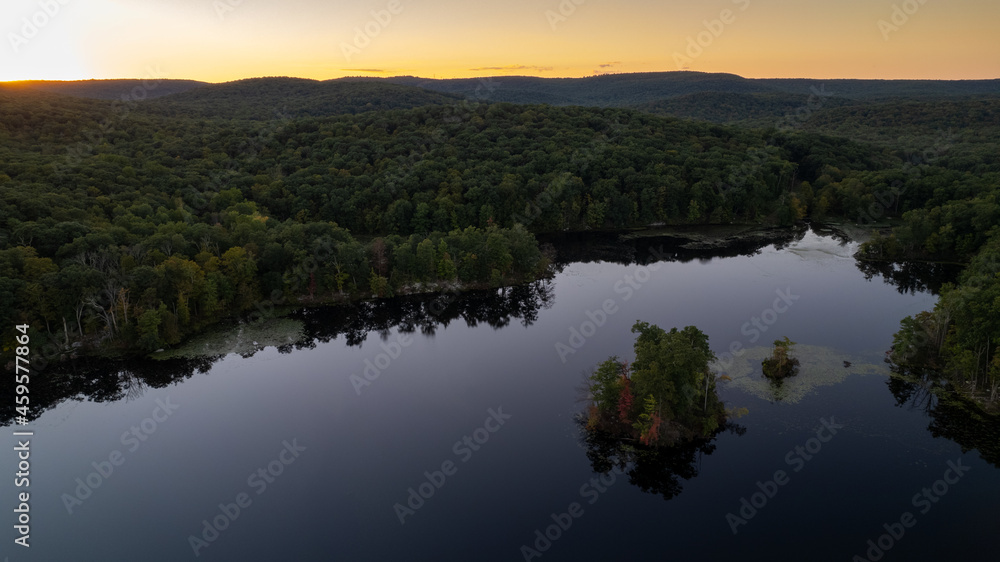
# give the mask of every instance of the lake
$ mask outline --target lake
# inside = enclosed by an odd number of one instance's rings
[[[562,257],[553,279],[505,290],[380,301],[297,312],[262,331],[248,325],[194,345],[212,350],[213,357],[118,362],[89,360],[49,367],[33,379],[32,395],[49,403],[27,427],[10,427],[12,411],[4,409],[9,445],[0,462],[9,478],[17,471],[12,430],[33,430],[30,445],[30,550],[13,545],[15,496],[4,492],[8,537],[2,552],[12,561],[343,560],[811,560],[995,560],[999,542],[995,513],[1000,486],[998,425],[904,382],[891,382],[883,358],[901,318],[934,307],[933,282],[902,282],[860,270],[852,256],[858,244],[819,227],[733,248],[692,248],[676,237],[644,237],[621,242],[610,236],[553,240]],[[719,356],[720,395],[728,407],[749,410],[708,443],[649,453],[622,473],[610,469],[615,447],[586,436],[579,423],[587,371],[611,355],[632,359],[632,325],[639,319],[664,327],[698,326]],[[773,341],[788,335],[795,343],[802,371],[778,388],[762,380],[760,361]]]

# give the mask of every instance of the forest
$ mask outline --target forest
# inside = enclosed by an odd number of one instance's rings
[[[0,84],[0,321],[7,342],[14,324],[29,324],[36,336],[65,349],[81,346],[104,353],[144,353],[174,344],[219,319],[254,312],[264,303],[283,305],[315,304],[463,287],[497,287],[544,277],[554,256],[537,242],[536,234],[615,230],[660,225],[747,224],[787,226],[803,221],[846,221],[883,231],[858,256],[871,264],[933,259],[968,266],[958,283],[945,287],[939,309],[910,323],[937,335],[939,363],[956,377],[996,396],[1000,307],[996,295],[1000,213],[1000,96],[984,94],[992,82],[933,88],[943,99],[907,95],[916,85],[899,84],[893,98],[878,97],[877,84],[843,84],[854,96],[809,97],[809,84],[752,82],[750,92],[733,91],[736,78],[723,74],[697,85],[687,76],[668,102],[647,103],[664,96],[639,89],[656,77],[607,83],[592,92],[621,100],[614,108],[504,102],[504,82],[488,90],[435,92],[406,83],[368,80],[307,81],[287,78],[253,79],[218,85],[164,84],[167,95],[136,95],[136,83],[120,99],[105,99],[111,84],[95,84],[101,95],[76,97],[23,84]],[[530,86],[545,96],[567,90],[560,84]]]

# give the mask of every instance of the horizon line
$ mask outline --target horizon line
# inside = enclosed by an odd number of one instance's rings
[[[762,77],[751,77],[729,72],[710,72],[691,70],[665,70],[661,71],[629,72],[610,72],[579,76],[545,76],[526,74],[508,74],[467,77],[446,77],[440,78],[415,75],[411,74],[383,75],[371,72],[330,78],[310,78],[288,75],[271,75],[251,76],[229,80],[213,82],[191,78],[152,78],[157,81],[188,81],[216,85],[255,79],[284,78],[321,82],[358,78],[384,79],[405,78],[413,78],[425,80],[484,80],[506,78],[534,78],[546,80],[579,79],[597,78],[607,76],[647,75],[654,74],[683,74],[726,75],[749,80],[794,80],[869,81],[892,82],[917,81],[922,82],[952,82],[1000,80],[1000,76],[992,78],[857,78],[853,77],[815,78],[804,76]],[[97,81],[150,80],[149,77],[130,77],[96,78],[64,79],[29,78],[10,80],[1,80],[0,84],[13,84],[25,82],[44,82],[67,83]]]

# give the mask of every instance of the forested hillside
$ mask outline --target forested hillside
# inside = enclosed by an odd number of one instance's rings
[[[891,98],[938,98],[943,97],[1000,94],[1000,80],[974,80],[954,81],[932,80],[829,80],[807,79],[749,79],[734,74],[676,71],[644,73],[609,74],[578,78],[545,78],[525,76],[505,76],[492,78],[434,79],[411,77],[392,77],[385,81],[421,87],[436,91],[460,94],[471,100],[507,101],[517,103],[541,103],[561,105],[628,107],[670,98],[708,92],[722,94],[790,94],[796,96],[809,96],[818,91],[825,91],[842,98],[870,101]]]
[[[544,78],[525,76],[510,76],[482,79],[431,79],[412,77],[392,77],[385,81],[424,88],[429,90],[459,94],[471,100],[488,100],[527,104],[578,105],[582,106],[615,107],[630,106],[664,98],[707,91],[733,93],[744,93],[774,91],[769,87],[733,74],[678,71],[680,72],[612,74],[580,78]]]
[[[911,163],[904,167],[908,175],[927,179],[920,193],[912,193],[910,184],[902,183],[880,197],[888,208],[907,195],[916,195],[921,204],[904,213],[888,235],[878,235],[863,246],[858,256],[860,260],[888,264],[895,270],[911,260],[958,263],[965,267],[956,284],[945,285],[933,310],[904,319],[888,358],[898,373],[926,388],[955,390],[994,410],[1000,402],[1000,357],[997,346],[1000,341],[1000,159],[1000,101],[995,98],[929,102],[899,101],[861,109],[846,108],[822,117],[813,127],[857,132],[857,136],[867,137],[881,145],[909,146]]]
[[[789,115],[795,116],[797,112],[812,105],[829,107],[852,106],[861,102],[840,97],[817,98],[812,94],[795,94],[783,92],[751,93],[742,94],[726,92],[708,91],[661,99],[636,105],[636,109],[653,113],[726,124],[754,122],[765,127],[769,124],[781,123],[782,118]]]
[[[847,137],[876,143],[881,145],[921,151],[940,143],[941,139],[946,139],[952,157],[964,157],[970,152],[974,154],[992,149],[1000,138],[1000,94],[992,96],[926,99],[898,99],[838,106],[832,103],[812,113],[801,124],[801,129],[829,135]],[[996,160],[983,153],[977,156],[994,165]]]
[[[0,94],[3,119],[0,128],[0,242],[0,298],[6,329],[24,323],[63,346],[83,342],[108,349],[149,350],[181,341],[188,334],[224,317],[245,312],[263,313],[285,303],[338,301],[355,296],[385,296],[449,286],[496,286],[535,278],[544,273],[546,263],[532,235],[522,227],[501,228],[494,224],[401,236],[355,238],[334,221],[347,213],[325,219],[302,208],[276,217],[264,202],[274,180],[293,170],[277,163],[300,124],[284,116],[265,122],[169,118],[135,105],[125,115],[113,104],[6,88]]]
[[[458,95],[445,94],[383,82],[346,79],[322,81],[294,78],[279,77],[242,80],[205,86],[152,101],[142,106],[143,111],[175,118],[256,119],[263,120],[286,117],[321,116],[410,108],[433,104],[452,104],[462,99]]]
[[[630,107],[676,97],[705,93],[718,94],[761,94],[782,96],[807,97],[818,91],[827,91],[840,98],[871,101],[905,98],[919,99],[1000,94],[1000,80],[884,80],[754,79],[727,73],[709,73],[689,71],[606,74],[580,78],[545,78],[529,76],[503,76],[483,78],[436,79],[408,76],[381,78],[340,78],[321,82],[294,78],[271,78],[267,80],[317,89],[342,83],[360,81],[418,87],[426,91],[457,95],[470,100],[535,104]],[[136,88],[145,88],[144,99],[197,90],[206,86],[235,87],[234,91],[254,93],[245,86],[261,83],[259,78],[219,84],[209,84],[197,81],[155,78],[146,80],[23,81],[15,83],[21,87],[73,96],[100,99],[117,99]],[[216,95],[207,94],[187,99],[210,99]],[[238,103],[245,104],[250,100],[234,98]]]
[[[184,80],[157,78],[145,79],[114,79],[67,81],[29,80],[4,83],[7,87],[22,88],[68,96],[97,99],[118,100],[125,96],[130,96],[135,92],[140,99],[150,99],[187,91],[206,85],[208,83],[192,80]]]
[[[541,276],[547,262],[531,233],[638,227],[654,224],[760,223],[788,225],[802,219],[843,218],[865,224],[901,219],[896,236],[868,253],[872,259],[890,259],[901,252],[968,261],[987,241],[999,220],[996,99],[965,98],[942,102],[891,101],[831,103],[788,128],[762,119],[762,128],[724,126],[630,109],[470,102],[413,87],[369,80],[313,81],[280,78],[240,81],[132,103],[73,98],[8,86],[0,87],[0,291],[5,327],[24,322],[64,346],[80,340],[121,349],[152,349],[179,342],[186,334],[221,318],[275,303],[324,302],[362,296],[400,294],[449,285],[496,286]],[[801,97],[786,94],[714,95],[720,113],[787,112]],[[816,132],[861,131],[853,139]]]

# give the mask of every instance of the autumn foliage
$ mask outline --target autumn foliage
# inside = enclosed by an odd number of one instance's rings
[[[703,435],[717,428],[726,419],[722,406],[715,393],[715,380],[707,367],[714,355],[708,346],[708,337],[694,326],[666,331],[644,322],[637,322],[631,331],[639,334],[635,344],[636,359],[631,364],[614,356],[601,363],[589,379],[589,388],[592,404],[588,411],[588,429],[602,431],[636,441],[646,446],[669,445]]]

